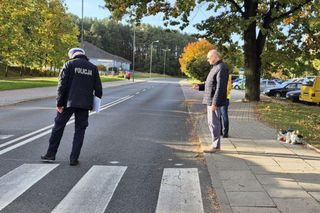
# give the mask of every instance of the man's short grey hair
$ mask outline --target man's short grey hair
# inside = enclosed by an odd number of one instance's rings
[[[209,51],[210,56],[215,55],[216,55],[220,58],[221,58],[221,54],[219,53],[217,49],[213,49]]]

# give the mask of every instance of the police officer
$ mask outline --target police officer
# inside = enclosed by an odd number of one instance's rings
[[[54,161],[63,133],[65,127],[71,116],[74,114],[75,118],[75,131],[73,141],[72,151],[70,155],[70,165],[73,166],[80,164],[78,160],[83,142],[85,131],[88,124],[88,120],[89,112],[92,108],[93,104],[94,95],[100,98],[102,97],[102,86],[100,77],[96,66],[88,61],[90,60],[86,57],[84,49],[79,48],[71,48],[68,53],[70,60],[65,63],[60,73],[57,91],[57,113],[49,142],[49,146],[46,154],[41,157],[42,161],[49,162]]]

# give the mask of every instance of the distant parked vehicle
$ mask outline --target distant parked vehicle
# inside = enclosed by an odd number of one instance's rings
[[[238,80],[239,79],[240,81],[239,75],[230,75],[232,76],[231,79],[232,83]]]
[[[130,71],[126,71],[125,76],[124,77],[129,80],[130,80],[131,76],[132,76],[132,72]]]
[[[299,97],[301,93],[301,90],[295,90],[293,91],[287,92],[286,97],[286,99],[291,100],[293,102],[297,102],[299,101]]]
[[[244,89],[245,87],[245,79],[241,79],[237,81],[232,84],[232,88],[237,89]]]
[[[313,81],[312,80],[302,85],[301,89],[301,93],[299,99],[299,100],[307,102],[315,103],[319,104],[320,102],[320,76],[316,77],[315,77]]]
[[[281,86],[275,88],[267,89],[264,92],[264,94],[268,96],[275,96],[276,98],[285,97],[287,92],[296,90],[300,89],[300,88],[302,84],[300,83],[292,83],[284,82],[284,83],[280,85]]]
[[[276,80],[278,84],[281,84],[286,81],[282,79],[273,79]]]
[[[267,89],[274,88],[280,86],[280,84],[275,80],[262,79],[260,82],[260,92],[262,92]]]

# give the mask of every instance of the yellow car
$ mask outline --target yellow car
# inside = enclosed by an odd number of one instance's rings
[[[320,104],[320,76],[316,76],[313,81],[310,81],[305,84],[304,83],[301,87],[301,93],[298,100],[308,102]]]

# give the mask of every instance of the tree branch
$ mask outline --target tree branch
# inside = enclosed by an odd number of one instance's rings
[[[237,12],[240,12],[243,16],[244,14],[244,12],[243,12],[241,7],[233,0],[226,0],[233,5],[235,8],[236,6]]]
[[[287,17],[296,11],[300,9],[304,6],[312,1],[313,0],[307,0],[303,3],[300,3],[300,4],[294,7],[290,10],[276,17],[271,19],[271,22],[274,22],[275,20]]]

